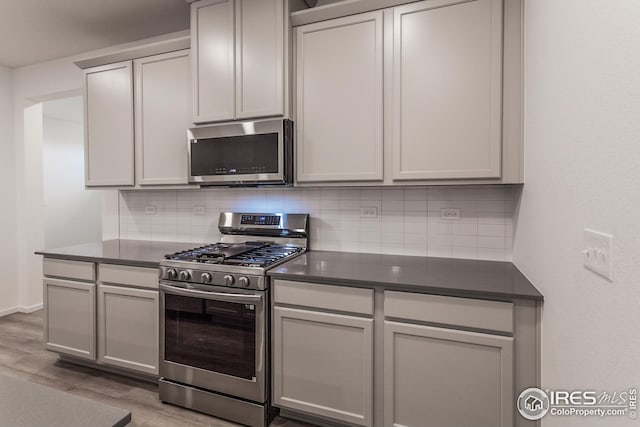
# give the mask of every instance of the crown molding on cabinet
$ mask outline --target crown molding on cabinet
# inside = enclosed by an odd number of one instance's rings
[[[118,45],[99,51],[100,53],[93,52],[91,56],[85,57],[73,63],[80,68],[85,69],[149,56],[176,51],[190,48],[190,30],[184,30],[138,41]]]
[[[345,0],[337,2],[298,11],[291,13],[290,18],[291,26],[294,27],[307,24],[331,19],[383,9],[414,2],[418,0]]]

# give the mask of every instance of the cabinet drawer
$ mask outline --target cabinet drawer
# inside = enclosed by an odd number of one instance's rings
[[[513,333],[513,303],[453,297],[430,295],[391,291],[384,291],[384,313],[386,317],[461,326],[465,327],[492,330]]]
[[[373,315],[373,290],[357,288],[317,284],[305,282],[297,282],[285,280],[276,280],[274,288],[274,302],[279,303],[310,307],[338,311],[369,315]]]
[[[83,281],[95,281],[95,264],[91,262],[85,262],[81,261],[45,258],[43,262],[43,276],[50,277],[72,279]]]
[[[98,280],[103,283],[117,284],[134,286],[152,289],[158,289],[158,270],[153,268],[138,267],[122,265],[106,264],[98,264]]]

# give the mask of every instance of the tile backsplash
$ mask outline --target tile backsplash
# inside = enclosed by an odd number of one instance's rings
[[[311,217],[311,249],[326,250],[496,260],[511,260],[513,227],[514,189],[507,185],[490,186],[418,187],[373,189],[363,188],[287,188],[120,191],[119,207],[120,238],[165,241],[214,242],[219,240],[217,222],[219,213],[226,211],[308,213]],[[442,208],[460,208],[460,219],[441,219]],[[361,208],[376,208],[377,218],[361,217]]]

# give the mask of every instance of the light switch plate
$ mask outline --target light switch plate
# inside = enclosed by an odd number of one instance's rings
[[[612,255],[613,253],[613,236],[605,233],[590,229],[584,229],[584,242],[582,254],[584,266],[588,269],[612,281],[613,263]]]

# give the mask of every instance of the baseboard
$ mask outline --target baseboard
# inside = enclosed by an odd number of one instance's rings
[[[42,303],[29,306],[21,306],[11,307],[6,309],[0,310],[0,317],[6,316],[12,314],[20,312],[21,313],[31,313],[39,310],[43,308],[43,304]]]
[[[18,312],[18,307],[13,307],[9,308],[0,310],[0,317],[1,317],[12,314]]]
[[[31,313],[42,309],[43,307],[43,303],[39,303],[31,306],[21,306],[17,307],[17,311],[23,313]]]

